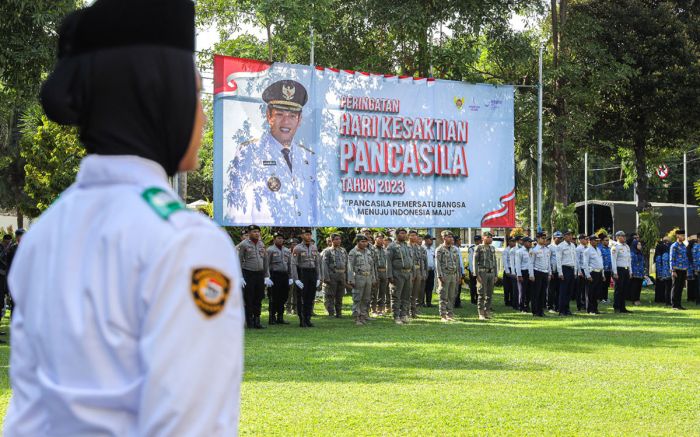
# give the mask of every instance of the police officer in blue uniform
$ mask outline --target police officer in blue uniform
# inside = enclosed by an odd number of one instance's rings
[[[225,193],[225,212],[227,216],[264,225],[310,226],[314,224],[315,211],[316,181],[315,154],[312,150],[295,139],[295,135],[302,122],[302,110],[308,99],[307,91],[303,85],[293,80],[282,80],[273,83],[264,90],[262,98],[267,104],[266,115],[269,131],[259,139],[252,139],[242,144],[228,169],[229,183]]]

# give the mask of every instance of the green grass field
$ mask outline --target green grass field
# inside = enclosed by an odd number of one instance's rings
[[[418,320],[407,326],[397,326],[387,317],[372,321],[369,327],[357,327],[348,319],[315,318],[316,328],[300,329],[297,324],[246,332],[245,373],[242,395],[241,434],[246,435],[521,435],[700,435],[700,308],[688,303],[689,310],[681,312],[650,304],[651,295],[645,291],[643,307],[634,307],[633,315],[614,315],[610,306],[602,306],[603,316],[578,315],[570,318],[549,316],[541,320],[505,309],[498,293],[495,319],[486,323],[477,321],[475,307],[469,304],[457,311],[458,321],[448,324],[441,323],[434,308],[428,309]],[[0,346],[0,356],[4,370],[0,376],[3,391],[0,406],[3,416],[10,394],[7,366],[9,352],[7,345]],[[316,313],[323,313],[323,305],[317,304]]]

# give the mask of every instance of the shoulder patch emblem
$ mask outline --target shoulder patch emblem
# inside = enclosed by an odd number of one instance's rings
[[[219,271],[215,269],[207,268],[201,268],[193,270],[191,289],[195,303],[201,312],[207,317],[211,317],[216,315],[223,309],[229,293],[230,286],[230,282],[229,278]]]
[[[142,197],[162,219],[167,220],[174,213],[180,210],[184,210],[185,206],[182,201],[165,190],[158,187],[152,187],[145,190],[141,195]]]

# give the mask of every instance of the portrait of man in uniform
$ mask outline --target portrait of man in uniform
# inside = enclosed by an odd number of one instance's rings
[[[262,99],[265,103],[265,118],[268,128],[260,138],[253,138],[241,143],[227,170],[228,178],[228,186],[225,193],[227,214],[239,221],[256,223],[263,225],[314,226],[316,186],[316,170],[315,153],[300,141],[295,136],[303,120],[302,111],[308,100],[308,92],[302,84],[293,80],[280,80],[269,85],[262,93]]]

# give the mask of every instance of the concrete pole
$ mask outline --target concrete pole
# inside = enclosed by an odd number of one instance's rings
[[[688,228],[688,224],[687,191],[687,153],[684,152],[683,159],[683,182],[684,204],[684,208],[683,212],[684,220],[684,226],[686,235],[690,235],[690,231]]]
[[[535,225],[535,216],[534,185],[534,181],[533,179],[534,177],[531,173],[530,180],[530,232],[532,236],[536,232]]]
[[[589,235],[588,228],[588,154],[586,151],[584,154],[584,167],[585,171],[584,176],[584,234]]]
[[[537,170],[537,231],[541,231],[542,210],[542,156],[543,152],[542,139],[542,122],[543,88],[543,56],[544,44],[541,42],[539,52],[539,73],[538,96],[538,147]]]

